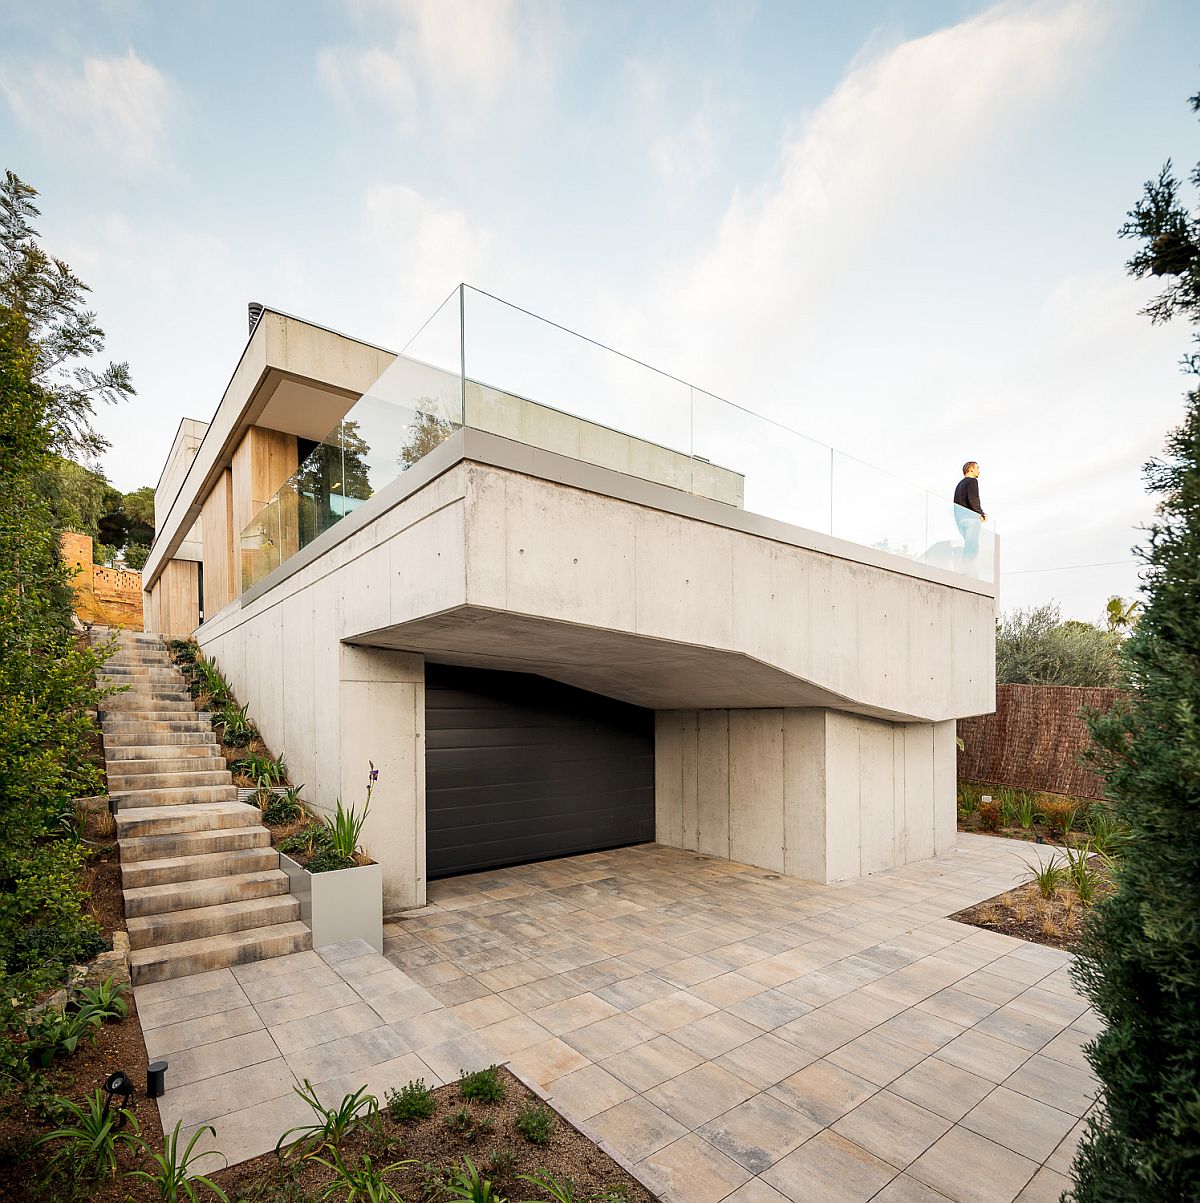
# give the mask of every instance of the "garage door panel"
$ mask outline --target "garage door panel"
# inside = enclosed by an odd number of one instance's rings
[[[428,872],[431,877],[653,840],[654,836],[653,713],[534,676],[426,664],[426,783]]]

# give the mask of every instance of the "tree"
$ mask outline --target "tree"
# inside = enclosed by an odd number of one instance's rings
[[[127,363],[111,363],[97,372],[87,362],[103,351],[105,335],[92,312],[83,307],[88,288],[62,260],[48,256],[37,242],[37,232],[30,223],[41,214],[33,202],[39,193],[8,169],[0,186],[0,303],[23,318],[19,334],[31,351],[30,378],[45,404],[45,420],[51,436],[51,449],[65,455],[91,460],[109,444],[92,426],[92,416],[97,403],[122,401],[135,394]]]
[[[1114,595],[1107,601],[1105,615],[1110,633],[1119,634],[1131,630],[1136,624],[1138,612],[1143,604],[1140,600],[1127,601],[1118,595]]]
[[[1118,641],[1115,636],[1090,624],[1074,620],[1062,621],[1058,605],[1046,604],[1035,608],[1015,610],[1002,616],[996,626],[996,671],[998,683],[1082,686],[1110,686],[1118,683]]]
[[[1102,1108],[1090,1120],[1073,1165],[1077,1203],[1196,1199],[1200,1192],[1200,874],[1200,388],[1191,389],[1182,424],[1168,436],[1165,456],[1146,465],[1146,480],[1160,502],[1142,554],[1144,608],[1122,651],[1134,689],[1131,705],[1091,719],[1092,734],[1112,805],[1131,831],[1115,892],[1093,909],[1076,966],[1076,979],[1106,1024],[1086,1052],[1103,1085]],[[1180,315],[1200,325],[1200,222],[1184,203],[1169,164],[1146,188],[1122,233],[1143,243],[1129,262],[1130,274],[1170,276],[1167,288],[1145,310],[1154,322]],[[1200,371],[1200,355],[1184,360],[1191,373]],[[1200,166],[1190,178],[1200,188]],[[1200,95],[1190,102],[1200,111]]]
[[[129,543],[124,550],[126,567],[139,571],[144,567],[149,555],[149,547],[141,543]]]
[[[48,455],[35,476],[36,486],[48,504],[56,526],[88,535],[98,542],[112,542],[112,538],[105,538],[101,528],[106,518],[121,507],[121,494],[107,479],[102,471],[92,469],[60,455]]]
[[[439,445],[457,429],[456,424],[437,415],[431,408],[437,403],[430,398],[422,398],[418,405],[409,432],[398,461],[404,469],[410,467]]]

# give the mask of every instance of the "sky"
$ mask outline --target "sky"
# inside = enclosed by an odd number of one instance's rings
[[[1185,101],[1199,86],[1200,8],[1184,0],[830,3],[660,0],[201,0],[169,5],[147,0],[0,0],[0,161],[40,191],[42,243],[88,281],[112,359],[129,361],[138,396],[97,416],[112,445],[102,467],[124,491],[155,481],[181,417],[210,418],[246,341],[251,299],[398,350],[461,280],[543,315],[944,497],[952,491],[966,458],[980,461],[982,502],[1001,538],[1001,607],[1058,602],[1066,616],[1097,620],[1110,594],[1136,594],[1140,529],[1154,514],[1140,470],[1183,414],[1185,326],[1153,327],[1139,312],[1154,290],[1123,272],[1132,247],[1115,234],[1148,178],[1170,157],[1185,171],[1199,158],[1196,120]]]

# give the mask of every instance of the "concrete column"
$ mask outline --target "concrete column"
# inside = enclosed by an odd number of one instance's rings
[[[852,879],[952,850],[956,839],[954,723],[922,724],[895,723],[819,708],[659,712],[656,724],[657,842],[822,882]]]
[[[383,868],[384,914],[426,904],[425,762],[425,698],[423,657],[417,654],[342,645],[340,655],[340,794],[343,804],[361,808],[366,795],[370,761],[379,772],[363,837],[366,850]]]

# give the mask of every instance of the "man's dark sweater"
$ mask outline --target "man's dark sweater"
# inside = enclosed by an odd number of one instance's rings
[[[954,504],[973,511],[982,516],[983,512],[980,500],[978,482],[977,478],[964,476],[955,489],[954,498]]]

